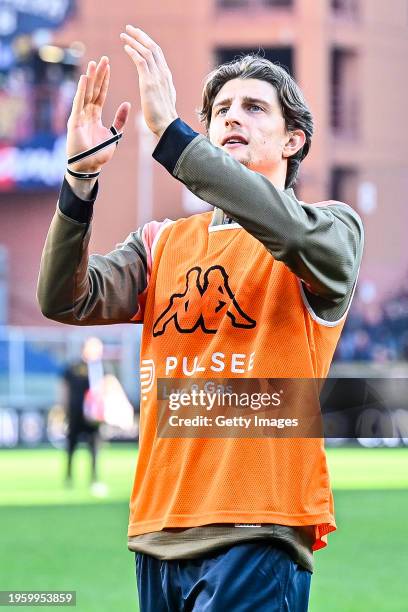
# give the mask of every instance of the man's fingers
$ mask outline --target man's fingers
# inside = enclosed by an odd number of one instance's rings
[[[168,66],[163,53],[161,47],[142,30],[131,25],[126,25],[126,31],[127,35],[132,39],[142,45],[151,52],[157,63],[161,63],[164,67],[168,69]]]
[[[152,51],[152,53],[156,53],[158,51],[159,47],[144,31],[131,25],[126,25],[126,32],[140,43]]]
[[[99,93],[97,97],[94,102],[96,106],[103,107],[107,94],[109,86],[110,76],[110,66],[111,65],[107,64],[105,69],[103,81],[102,81]]]
[[[129,45],[125,45],[124,50],[135,63],[138,71],[139,76],[146,76],[149,72],[148,64],[145,58],[135,49]]]
[[[122,131],[128,119],[130,111],[131,106],[129,102],[123,102],[119,107],[117,111],[114,119],[113,124],[117,131]]]
[[[72,109],[72,117],[78,118],[83,109],[84,105],[84,101],[86,89],[86,75],[81,75],[79,79],[77,88],[76,93],[73,100]]]
[[[132,37],[125,33],[122,33],[120,36],[121,40],[128,46],[129,46],[140,54],[145,60],[148,66],[150,71],[154,70],[157,66],[158,59],[157,58],[150,49],[145,46]]]
[[[157,54],[158,52],[159,59],[162,63],[164,67],[165,68],[170,71],[168,65],[161,47],[158,47]]]
[[[96,64],[94,61],[90,61],[88,64],[86,75],[87,82],[84,102],[84,106],[90,103],[92,99],[93,95],[94,84],[95,78]]]
[[[98,98],[105,76],[107,67],[109,64],[109,60],[106,56],[102,56],[100,60],[96,69],[94,86],[93,95],[93,102]]]

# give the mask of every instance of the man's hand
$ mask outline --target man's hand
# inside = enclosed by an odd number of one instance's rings
[[[126,32],[120,35],[121,39],[125,44],[124,49],[136,66],[138,72],[140,93],[142,111],[147,125],[152,132],[160,138],[165,130],[178,116],[176,110],[176,93],[173,83],[172,76],[161,49],[148,35],[141,30],[130,25],[126,25]]]
[[[68,158],[76,154],[80,153],[101,143],[112,136],[110,130],[102,124],[102,113],[109,86],[110,71],[109,60],[106,56],[102,56],[97,66],[93,60],[88,63],[86,75],[81,75],[73,102],[72,111],[67,124],[67,154]],[[115,152],[116,146],[112,144],[93,155],[70,165],[71,169],[78,172],[95,172],[100,170],[102,166],[110,160]],[[123,102],[119,107],[114,118],[113,125],[118,132],[122,131],[129,116],[130,102]]]

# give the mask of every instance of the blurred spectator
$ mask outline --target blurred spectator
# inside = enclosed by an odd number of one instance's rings
[[[91,454],[91,490],[93,494],[103,496],[106,492],[106,486],[97,480],[97,468],[98,448],[100,440],[99,435],[99,424],[88,420],[84,413],[84,399],[90,387],[94,387],[103,377],[103,367],[102,363],[103,349],[103,344],[97,337],[90,337],[85,342],[82,349],[81,360],[70,365],[63,374],[63,401],[65,408],[68,425],[67,440],[67,465],[66,482],[68,486],[72,486],[72,464],[75,451],[82,440],[86,442]]]
[[[380,305],[373,304],[365,305],[356,297],[349,315],[335,355],[335,361],[372,361],[376,363],[382,363],[408,359],[408,274],[400,287],[391,298]]]

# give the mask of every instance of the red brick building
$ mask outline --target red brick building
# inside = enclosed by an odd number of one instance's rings
[[[288,67],[304,91],[315,119],[316,129],[310,154],[303,164],[297,194],[300,199],[312,202],[332,198],[344,200],[358,209],[366,226],[366,251],[360,279],[361,294],[365,300],[378,301],[391,292],[408,272],[408,253],[405,248],[408,214],[406,203],[408,143],[404,112],[408,88],[403,68],[408,54],[408,3],[404,0],[313,0],[162,0],[158,3],[124,0],[120,3],[98,3],[94,0],[81,0],[73,17],[53,34],[53,45],[77,50],[84,45],[81,65],[104,54],[110,57],[112,69],[111,86],[104,119],[109,124],[119,103],[128,99],[132,104],[131,120],[113,161],[103,171],[95,214],[92,248],[98,252],[107,252],[140,224],[152,218],[177,217],[193,213],[198,203],[150,157],[155,141],[143,128],[140,118],[136,69],[123,51],[119,35],[127,22],[142,27],[162,46],[174,77],[179,115],[196,129],[200,128],[196,117],[204,76],[220,61],[232,58],[241,51],[263,49],[266,56]],[[0,241],[8,255],[8,323],[14,325],[37,325],[50,324],[40,315],[35,298],[36,281],[42,244],[56,203],[57,193],[21,193],[0,191]],[[3,288],[7,270],[3,265]]]

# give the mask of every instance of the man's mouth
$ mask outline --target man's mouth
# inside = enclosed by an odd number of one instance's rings
[[[237,134],[233,134],[226,136],[222,141],[222,146],[226,148],[236,148],[240,146],[247,145],[248,141],[242,136]]]

